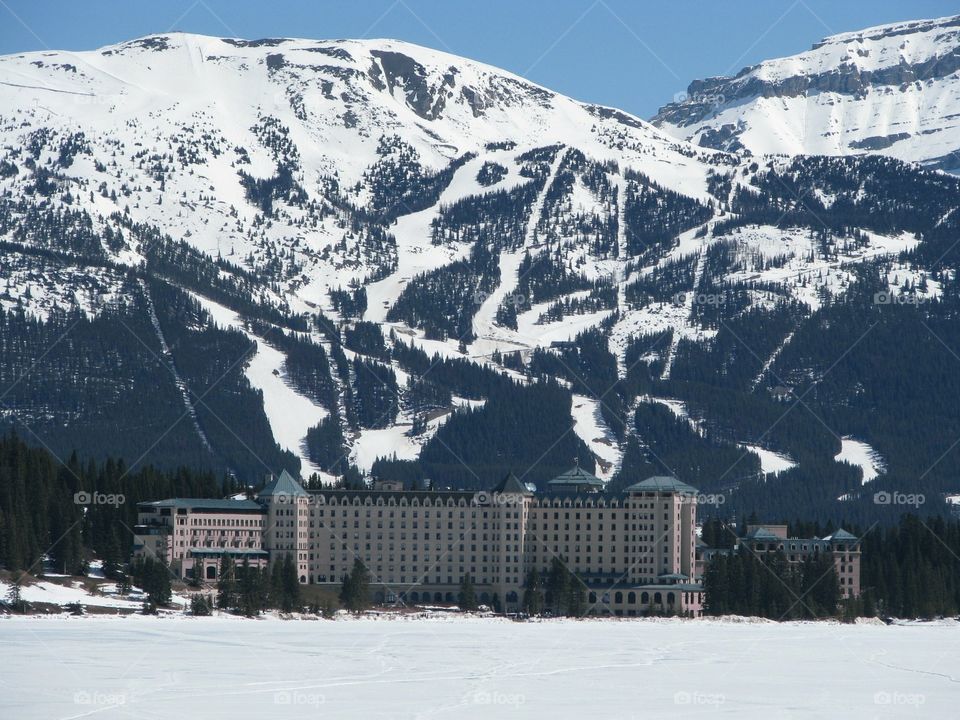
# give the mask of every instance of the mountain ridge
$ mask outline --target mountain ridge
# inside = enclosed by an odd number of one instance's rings
[[[617,109],[581,103],[479,63],[396,41],[238,40],[162,33],[84,53],[43,52],[0,58],[0,166],[0,251],[8,277],[0,295],[2,359],[11,382],[25,372],[0,413],[6,426],[24,425],[62,454],[82,445],[89,453],[163,465],[188,462],[254,483],[261,474],[286,469],[326,481],[357,482],[361,473],[415,483],[427,477],[459,487],[485,487],[513,467],[542,483],[577,459],[615,489],[641,474],[675,474],[705,491],[729,493],[731,511],[799,507],[813,515],[873,517],[872,488],[915,487],[924,463],[940,454],[933,438],[903,442],[912,432],[878,391],[900,365],[869,365],[875,344],[903,333],[909,307],[949,339],[956,271],[949,249],[958,218],[955,179],[885,158],[760,158],[693,146]],[[924,383],[952,384],[933,363],[944,350],[914,337]],[[842,463],[851,436],[884,472]],[[952,458],[921,484],[932,492],[950,491]],[[847,353],[844,344],[861,321],[886,328]],[[923,412],[952,427],[939,392],[924,400]],[[32,361],[60,336],[69,339],[30,375]],[[782,420],[784,398],[805,399],[801,409]],[[884,423],[863,422],[882,408]]]
[[[746,67],[733,76],[692,81],[686,96],[661,108],[651,122],[675,136],[704,146],[730,150],[746,149],[756,154],[776,153],[845,155],[873,151],[943,169],[956,168],[960,163],[954,154],[960,146],[960,122],[949,107],[956,107],[960,88],[960,15],[936,19],[898,23],[830,36],[813,45],[811,50]]]

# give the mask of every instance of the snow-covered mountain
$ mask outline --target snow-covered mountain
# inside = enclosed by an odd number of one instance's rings
[[[611,311],[596,312],[581,321],[537,324],[547,301],[521,318],[518,329],[499,327],[492,317],[514,290],[518,265],[527,251],[538,248],[550,222],[542,216],[548,203],[556,214],[586,213],[599,224],[614,222],[629,186],[623,173],[640,170],[648,181],[704,200],[711,151],[697,151],[622,111],[574,101],[507,72],[430,49],[395,41],[233,40],[177,33],[147,37],[91,52],[38,52],[0,58],[0,144],[10,152],[2,185],[14,196],[34,194],[34,180],[27,167],[51,165],[73,193],[67,204],[85,209],[97,231],[116,230],[119,241],[97,248],[110,263],[141,268],[149,262],[142,243],[121,226],[138,223],[183,240],[199,252],[252,271],[261,282],[251,289],[257,301],[294,313],[321,311],[337,319],[330,290],[365,287],[369,301],[364,319],[382,323],[410,279],[464,258],[471,244],[442,238],[435,227],[439,214],[465,198],[517,194],[522,231],[501,261],[502,283],[483,289],[469,342],[473,357],[564,341]],[[589,282],[624,277],[628,261],[616,246],[625,240],[614,231],[600,255],[568,243],[562,254]],[[563,190],[567,197],[546,200],[565,156],[574,150],[600,169],[602,187],[588,188],[581,182]],[[58,302],[58,288],[89,309],[88,292],[60,283],[37,282],[27,304],[41,315]],[[319,410],[272,423],[282,445],[297,453],[306,429],[325,415]],[[268,362],[258,374],[254,384],[270,397],[282,391]],[[425,341],[427,349],[457,353],[459,334],[445,343]],[[95,275],[108,291],[116,292],[118,278],[106,271]],[[14,290],[6,299],[7,307],[25,302]],[[213,310],[217,320],[239,322],[235,316]],[[407,334],[424,334],[398,323]],[[358,450],[361,462],[374,452]],[[291,408],[289,396],[278,407]]]
[[[4,426],[20,421],[58,451],[82,447],[140,462],[206,464],[248,478],[283,467],[330,481],[349,464],[408,480],[426,475],[465,486],[482,486],[507,467],[527,467],[540,481],[578,456],[604,480],[620,483],[640,472],[674,472],[708,488],[739,489],[752,504],[771,502],[778,472],[800,488],[806,476],[826,485],[825,498],[865,499],[865,471],[840,463],[843,439],[857,438],[883,468],[896,471],[901,444],[870,445],[885,432],[844,414],[831,419],[835,436],[795,414],[774,423],[785,399],[816,391],[818,413],[860,402],[874,377],[855,381],[832,367],[831,349],[850,335],[836,308],[883,291],[891,308],[948,299],[957,277],[949,255],[960,195],[954,179],[875,158],[839,160],[752,158],[687,142],[622,111],[575,101],[502,70],[429,49],[390,40],[236,40],[175,33],[152,36],[89,52],[42,52],[0,57],[0,386],[12,387],[0,408]],[[818,67],[843,66],[837,38]],[[819,384],[827,374],[849,380],[834,387]]]
[[[74,153],[68,175],[97,186],[104,181],[128,188],[121,203],[97,199],[94,209],[103,215],[129,204],[132,218],[175,229],[200,251],[249,260],[254,267],[268,247],[290,246],[284,269],[301,264],[296,297],[323,304],[332,268],[340,285],[370,277],[396,258],[341,254],[333,247],[343,236],[335,221],[320,222],[292,238],[284,226],[252,231],[249,226],[260,209],[245,201],[245,179],[266,180],[288,171],[309,200],[321,201],[338,192],[359,208],[377,204],[377,173],[387,167],[407,164],[427,174],[474,153],[441,199],[446,205],[467,194],[485,190],[472,179],[486,160],[507,162],[527,149],[557,144],[581,148],[595,158],[640,166],[656,181],[704,195],[704,166],[681,152],[681,144],[638,119],[613,109],[579,103],[505,72],[444,53],[395,41],[232,40],[183,34],[146,37],[93,52],[40,52],[0,58],[0,101],[4,110],[3,142],[15,148],[25,143],[56,153],[66,146]],[[491,190],[511,187],[524,180],[516,164]],[[125,248],[124,260],[136,262],[136,248]],[[509,151],[493,147],[509,139]],[[161,192],[175,201],[159,203]]]
[[[667,132],[701,146],[735,151],[744,148],[755,154],[814,154],[837,155],[876,153],[950,170],[960,169],[960,49],[960,16],[891,24],[827,37],[808,51],[793,56],[769,60],[740,71],[736,76],[708,78],[691,83],[685,96],[662,108],[652,122]]]

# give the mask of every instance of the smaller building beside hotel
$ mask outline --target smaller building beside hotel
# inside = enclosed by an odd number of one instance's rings
[[[746,526],[746,533],[737,540],[733,549],[710,548],[699,542],[697,548],[697,576],[701,577],[710,561],[718,555],[737,551],[741,546],[760,556],[773,553],[781,553],[789,565],[796,565],[815,555],[828,556],[834,561],[842,599],[860,597],[861,544],[859,539],[841,528],[822,538],[804,538],[788,537],[788,527],[781,524],[751,524]]]

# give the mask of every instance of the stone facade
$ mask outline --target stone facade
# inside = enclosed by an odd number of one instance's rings
[[[737,540],[734,550],[742,546],[759,555],[781,552],[788,564],[795,565],[801,563],[810,556],[826,554],[832,558],[836,569],[842,599],[859,597],[861,590],[861,544],[859,539],[841,528],[823,538],[804,538],[788,537],[787,525],[761,525],[747,525],[746,534]],[[702,545],[697,548],[696,576],[701,577],[709,561],[719,553],[730,553],[728,549],[714,549]]]
[[[239,503],[257,522],[258,538],[228,533],[180,533],[181,523],[152,523],[158,511],[197,501],[174,500],[141,504],[139,529],[159,528],[156,534],[138,535],[139,552],[152,552],[182,575],[198,561],[189,558],[217,549],[237,548],[235,543],[250,543],[247,548],[268,553],[270,560],[294,553],[302,582],[337,589],[357,558],[369,569],[374,600],[384,602],[399,600],[410,603],[455,602],[462,578],[469,575],[481,604],[497,602],[507,611],[518,609],[529,570],[546,571],[557,557],[584,582],[590,611],[597,614],[636,615],[650,613],[701,615],[703,590],[695,581],[696,490],[669,477],[650,478],[617,495],[600,494],[585,484],[583,493],[567,488],[560,492],[538,496],[511,475],[490,492],[321,489],[308,492],[285,473],[266,487],[254,501],[213,501],[217,503]],[[184,532],[195,526],[187,520],[201,514],[195,508],[185,515]],[[229,507],[222,508],[220,519],[234,518]],[[215,524],[214,528],[233,529],[233,524]]]
[[[262,504],[245,500],[172,499],[138,504],[138,522],[134,529],[134,556],[147,556],[160,559],[180,577],[188,578],[197,573],[201,579],[215,580],[221,557],[225,554],[232,556],[238,564],[246,560],[252,565],[260,567],[267,565],[269,554],[262,546],[267,515]]]

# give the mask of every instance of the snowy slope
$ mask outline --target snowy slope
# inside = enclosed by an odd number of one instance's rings
[[[615,109],[580,103],[507,72],[438,51],[392,40],[227,39],[176,33],[151,36],[87,52],[50,51],[0,57],[0,198],[19,201],[0,237],[26,251],[3,256],[6,285],[0,287],[0,306],[46,318],[53,308],[75,306],[94,316],[103,304],[123,299],[121,282],[131,267],[192,292],[218,324],[243,331],[257,348],[243,369],[252,385],[263,392],[265,412],[277,444],[300,458],[303,476],[319,469],[306,458],[304,436],[331,412],[347,423],[345,377],[331,377],[339,398],[323,408],[285,380],[283,353],[256,336],[245,313],[216,293],[183,279],[201,271],[189,266],[179,278],[158,264],[149,229],[197,252],[186,260],[240,284],[250,303],[309,324],[315,314],[344,337],[361,320],[379,325],[387,347],[398,340],[446,358],[466,357],[492,367],[498,353],[552,351],[604,323],[621,378],[627,374],[626,354],[637,336],[669,333],[669,339],[636,362],[664,362],[659,377],[669,381],[678,350],[685,342],[710,343],[718,327],[697,316],[696,300],[706,283],[763,287],[749,292],[757,308],[788,297],[815,311],[827,295],[842,293],[854,275],[850,266],[885,257],[891,287],[918,287],[934,298],[940,285],[896,255],[918,246],[916,235],[863,233],[859,243],[844,237],[815,242],[807,230],[763,225],[718,229],[731,215],[711,182],[723,174],[734,188],[748,186],[756,172],[750,160],[674,137],[682,128],[680,108],[661,129]],[[820,77],[856,64],[859,78],[894,66],[894,42],[902,42],[904,61],[916,64],[950,46],[957,23],[942,21],[829,39],[807,59],[754,69],[763,82],[786,87],[800,71]],[[412,437],[413,415],[400,399],[399,414],[391,427],[341,427],[352,463],[367,471],[378,457],[414,458],[458,402],[430,418],[424,433]],[[453,294],[442,273],[469,264],[479,244],[494,254],[489,264],[454,277],[479,289],[448,312],[468,330],[462,343],[458,333],[430,331],[421,317],[391,315],[412,288],[432,277],[445,292],[417,299],[421,316]],[[609,480],[620,466],[624,450],[604,425],[595,400],[577,395],[571,424],[598,461],[598,476]],[[36,210],[87,213],[95,247],[20,232],[16,221]],[[694,269],[677,294],[631,299],[631,288],[676,264],[690,261]],[[730,271],[723,278],[709,275],[710,253],[728,247]],[[918,122],[923,130],[955,102],[947,92]],[[49,249],[69,256],[78,266],[54,267],[34,258]],[[365,309],[344,310],[337,293],[364,290]],[[329,358],[337,342],[314,326],[302,335],[323,346]],[[791,462],[757,447],[765,469],[782,470]],[[410,374],[393,362],[400,395]],[[824,92],[789,95],[788,99],[821,102]],[[947,127],[923,136],[924,147],[949,134]],[[554,263],[536,278],[528,263]],[[505,374],[530,381],[514,367]],[[846,56],[858,42],[865,53]]]
[[[960,104],[960,16],[881,26],[827,37],[805,53],[766,61],[740,71],[736,76],[711,78],[692,82],[685,96],[662,108],[652,122],[677,137],[705,146],[733,150],[744,148],[755,154],[783,153],[840,155],[878,152],[901,159],[956,170],[960,164]]]
[[[63,172],[93,190],[106,182],[107,198],[97,193],[91,202],[97,215],[127,209],[135,220],[153,223],[205,252],[257,269],[279,262],[278,278],[296,298],[326,307],[326,290],[376,274],[379,262],[353,247],[337,247],[346,237],[334,195],[339,192],[359,207],[371,201],[368,170],[384,156],[381,144],[407,143],[425,170],[436,171],[469,152],[502,161],[507,153],[487,149],[487,144],[510,140],[518,150],[560,143],[582,148],[597,159],[614,159],[637,168],[661,183],[703,195],[703,164],[679,151],[675,140],[630,115],[573,101],[504,71],[433,50],[395,41],[233,40],[177,33],[143,38],[96,51],[30,53],[0,58],[0,145],[35,147],[40,162],[73,141],[81,148]],[[288,166],[310,199],[324,206],[325,214],[291,206],[267,228],[257,223],[258,209],[246,200],[240,172],[266,180],[282,166]],[[471,181],[481,159],[468,163],[441,202],[478,191]],[[397,228],[400,257],[426,239],[415,227]],[[137,247],[130,247],[118,259],[137,262]]]
[[[710,151],[698,151],[624,112],[578,102],[499,69],[427,48],[390,40],[228,39],[171,32],[84,52],[53,51],[0,56],[0,190],[16,198],[36,198],[35,169],[49,170],[56,186],[43,202],[56,210],[82,208],[95,231],[113,233],[118,242],[94,249],[118,267],[149,265],[149,249],[128,230],[135,222],[185,242],[209,258],[223,260],[259,278],[252,300],[295,313],[322,311],[335,322],[344,320],[331,304],[330,290],[364,285],[368,296],[365,319],[397,332],[432,354],[459,355],[456,341],[428,340],[421,328],[386,322],[386,314],[412,279],[466,257],[467,243],[435,243],[431,228],[444,209],[466,197],[513,190],[535,182],[519,157],[529,150],[553,146],[575,148],[595,162],[608,162],[614,175],[632,168],[664,186],[704,199]],[[544,346],[599,323],[610,311],[587,313],[553,322],[539,322],[539,312],[522,319],[517,332],[496,324],[496,309],[517,283],[517,264],[536,242],[548,181],[540,192],[522,246],[501,256],[501,284],[477,310],[469,355],[483,359],[493,351]],[[77,305],[89,313],[116,294],[117,272],[20,270],[11,262],[0,304],[45,317],[53,306]],[[300,458],[305,476],[315,469],[304,456],[303,435],[329,411],[298,395],[282,377],[283,353],[260,341],[245,372],[253,385],[264,392],[265,409],[277,442]],[[349,436],[353,458],[365,467],[379,454],[415,457],[426,437],[408,441],[401,426]],[[381,204],[403,190],[382,182],[407,177],[426,184],[441,172],[450,172],[426,207],[390,209]],[[623,271],[626,258],[604,267],[561,235],[568,258],[592,277]],[[192,290],[221,325],[243,329],[243,317]],[[488,163],[504,168],[504,176],[491,185],[478,182],[478,172]],[[568,213],[583,211],[594,203],[578,183]],[[16,237],[26,246],[46,247],[39,237]],[[554,174],[567,150],[553,161]]]

